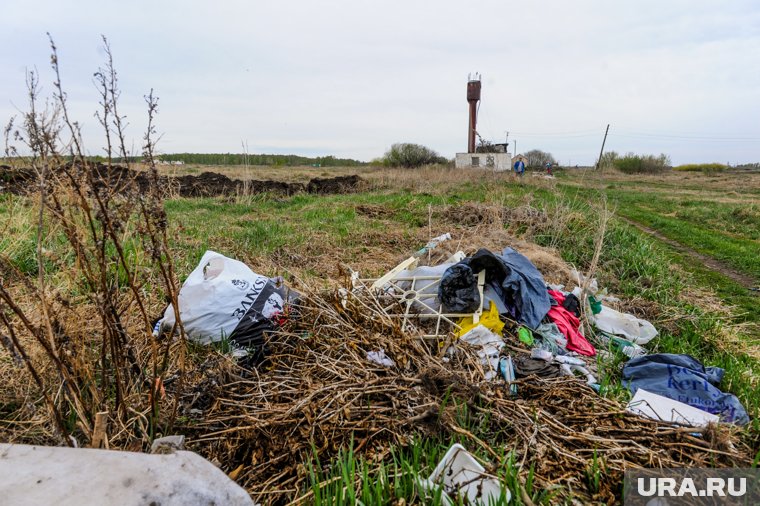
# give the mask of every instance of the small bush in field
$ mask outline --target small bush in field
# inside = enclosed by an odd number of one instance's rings
[[[728,169],[728,166],[723,164],[717,163],[705,163],[701,164],[689,164],[679,165],[673,169],[679,171],[696,172],[720,172]]]
[[[446,159],[433,150],[422,145],[409,143],[396,143],[386,152],[382,159],[383,165],[390,167],[397,167],[414,168],[430,164],[438,164],[447,163]]]
[[[627,174],[648,173],[660,173],[671,169],[671,165],[669,157],[664,154],[658,156],[652,155],[638,155],[629,153],[624,156],[618,158],[613,161],[613,166],[619,171]]]

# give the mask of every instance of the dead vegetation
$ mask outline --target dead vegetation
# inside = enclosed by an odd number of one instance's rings
[[[450,167],[435,165],[429,165],[413,169],[384,169],[369,173],[363,177],[369,181],[368,190],[392,190],[396,191],[400,189],[422,194],[441,195],[448,193],[452,189],[461,188],[467,184],[475,185],[486,191],[489,187],[493,188],[495,183],[506,181],[514,176],[508,173],[483,170],[463,171]]]
[[[291,321],[284,331],[270,337],[273,354],[265,368],[249,372],[229,367],[223,375],[213,368],[199,385],[215,384],[211,400],[186,393],[182,404],[189,421],[181,430],[192,435],[192,448],[231,471],[259,502],[278,503],[309,498],[307,462],[313,459],[326,462],[353,443],[354,453],[377,463],[388,457],[392,445],[403,447],[416,437],[463,437],[470,446],[483,448],[499,466],[499,452],[484,441],[484,435],[497,438],[502,446],[514,451],[518,462],[535,464],[535,479],[539,487],[547,489],[559,484],[585,501],[614,501],[619,494],[618,485],[625,469],[640,466],[686,467],[750,465],[749,451],[727,425],[705,429],[687,429],[643,419],[626,412],[623,403],[603,398],[580,381],[532,379],[518,382],[518,397],[511,397],[502,384],[482,381],[482,370],[476,357],[464,351],[449,359],[411,334],[401,332],[396,323],[372,308],[372,301],[350,299],[345,309],[334,292],[309,294],[299,308],[300,317]],[[597,454],[606,476],[598,490],[592,490],[586,481],[587,464]],[[367,360],[366,352],[382,348],[398,366],[386,369]],[[462,408],[484,422],[477,437],[460,416]]]
[[[24,114],[20,129],[10,125],[6,132],[29,153],[28,165],[34,177],[25,183],[34,190],[36,264],[23,273],[7,255],[0,258],[0,322],[7,350],[27,371],[46,413],[40,413],[30,390],[12,398],[12,402],[24,402],[30,418],[49,422],[31,425],[38,432],[31,438],[58,444],[100,446],[108,424],[112,446],[143,448],[166,423],[170,427],[176,414],[176,404],[161,415],[165,377],[184,366],[184,333],[178,324],[179,341],[159,343],[153,336],[152,292],[176,303],[179,288],[168,246],[167,223],[155,167],[146,175],[153,183],[143,190],[129,171],[116,172],[110,160],[117,155],[125,157],[123,117],[119,116],[116,102],[119,92],[109,46],[105,40],[106,66],[95,74],[102,107],[97,116],[105,132],[109,164],[93,165],[86,159],[79,126],[70,116],[60,78],[56,48],[51,39],[53,73],[57,76],[52,97],[42,111],[37,76],[30,72],[28,82],[29,111]],[[151,92],[146,98],[149,116],[143,146],[145,158],[152,162],[157,100]],[[24,427],[29,420],[11,404],[2,410],[10,412],[5,424]],[[8,143],[8,155],[19,153]]]
[[[190,175],[197,176],[204,172],[210,172],[223,174],[231,179],[243,181],[252,180],[274,180],[289,183],[300,183],[306,185],[311,180],[317,178],[330,179],[342,176],[355,175],[363,178],[367,175],[377,171],[379,167],[370,165],[346,167],[340,166],[325,166],[321,167],[305,166],[248,165],[198,165],[189,163],[184,165],[165,165],[159,164],[159,170],[162,174],[172,177],[178,177]],[[131,165],[134,170],[147,171],[148,167],[142,162],[138,162]]]
[[[637,175],[635,179],[635,185],[649,192],[662,190],[667,187],[667,194],[664,198],[679,200],[686,196],[704,198],[714,202],[729,203],[745,203],[751,205],[757,202],[757,194],[756,190],[760,185],[760,174],[753,172],[728,172],[710,176],[697,172],[671,171],[656,175],[642,174]],[[598,172],[591,170],[584,170],[578,180],[565,180],[563,184],[574,186],[605,188],[620,186],[624,187],[631,184],[631,177],[615,170],[605,170]]]

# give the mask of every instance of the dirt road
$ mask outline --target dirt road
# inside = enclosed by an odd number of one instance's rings
[[[760,295],[760,291],[758,291],[758,281],[747,275],[733,269],[712,257],[700,253],[695,250],[667,237],[661,233],[629,218],[618,216],[620,219],[662,242],[667,244],[680,253],[684,254],[700,262],[711,270],[715,271],[752,291],[756,295]]]

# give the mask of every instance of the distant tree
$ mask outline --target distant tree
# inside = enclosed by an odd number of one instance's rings
[[[554,165],[558,164],[551,153],[546,152],[536,149],[534,149],[524,153],[527,158],[527,166],[531,168],[542,168],[549,162]]]
[[[383,165],[391,167],[395,167],[416,168],[424,165],[433,164],[440,164],[447,163],[446,159],[433,150],[422,145],[410,143],[397,143],[392,145],[383,157]]]
[[[599,163],[601,169],[606,169],[614,167],[614,162],[621,156],[617,152],[613,151],[608,151],[603,154]]]
[[[222,153],[177,153],[161,155],[161,159],[167,161],[181,161],[187,164],[212,165],[264,165],[287,166],[310,165],[318,164],[322,166],[355,166],[364,165],[364,162],[352,159],[335,158],[334,156],[316,157],[307,157],[296,155],[245,154]]]
[[[618,170],[626,174],[649,173],[659,173],[671,170],[671,162],[669,157],[665,154],[655,155],[637,155],[633,153],[629,153],[624,156],[619,158],[614,161],[614,167]]]

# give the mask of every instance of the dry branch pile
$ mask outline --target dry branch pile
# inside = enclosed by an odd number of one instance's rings
[[[623,469],[634,466],[733,466],[750,464],[748,453],[731,427],[722,425],[704,430],[701,438],[693,435],[701,429],[685,429],[628,414],[621,403],[601,397],[582,382],[565,378],[554,380],[527,379],[519,382],[519,395],[510,398],[504,382],[484,382],[478,358],[462,345],[454,357],[446,357],[417,337],[403,334],[395,323],[373,308],[372,302],[350,298],[345,308],[336,294],[312,294],[303,300],[299,318],[290,322],[284,331],[272,337],[270,363],[247,375],[229,368],[225,377],[216,377],[213,398],[189,393],[182,404],[193,421],[181,429],[192,436],[192,448],[232,472],[255,498],[265,503],[297,499],[308,487],[308,472],[305,463],[316,454],[323,463],[353,442],[355,452],[371,460],[383,460],[392,444],[405,445],[415,435],[463,436],[472,448],[483,447],[497,466],[499,453],[483,441],[491,439],[516,452],[517,461],[536,465],[536,481],[539,488],[559,484],[579,497],[607,501],[619,496]],[[588,490],[585,476],[595,451],[609,478],[596,493]],[[465,404],[472,414],[487,422],[477,437],[458,422],[457,411]],[[382,348],[397,366],[386,368],[369,361],[365,353]],[[209,394],[207,377],[200,388]]]

